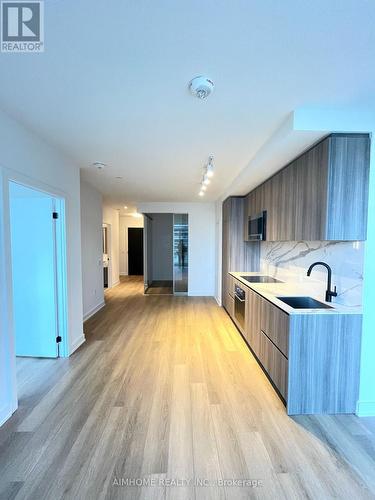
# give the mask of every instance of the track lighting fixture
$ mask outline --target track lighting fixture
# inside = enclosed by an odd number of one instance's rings
[[[206,169],[206,174],[209,178],[213,177],[214,173],[213,156],[210,156],[209,159]]]
[[[200,188],[199,195],[199,196],[203,197],[207,189],[208,184],[209,185],[214,174],[214,170],[213,157],[214,156],[210,155],[208,161],[203,170],[203,175]]]

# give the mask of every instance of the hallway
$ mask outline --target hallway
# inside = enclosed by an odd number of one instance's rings
[[[163,498],[212,499],[262,498],[271,499],[314,498],[375,498],[374,459],[374,419],[359,419],[353,416],[288,417],[281,402],[226,313],[211,298],[160,296],[144,296],[142,277],[123,278],[120,285],[106,292],[107,306],[85,324],[86,343],[69,359],[45,360],[22,359],[19,364],[20,408],[0,431],[0,498],[35,499]],[[143,487],[128,484],[137,479],[143,483]],[[233,484],[233,480],[247,480],[246,484]],[[353,468],[343,458],[344,454],[351,460]],[[224,488],[217,480],[228,480]],[[194,486],[193,480],[206,483]],[[355,468],[361,469],[361,478]]]

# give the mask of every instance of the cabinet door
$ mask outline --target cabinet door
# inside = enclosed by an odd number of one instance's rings
[[[228,283],[228,288],[227,290],[230,296],[234,297],[234,296],[235,278],[231,275],[228,273],[227,277]]]
[[[253,215],[254,214],[258,214],[265,210],[265,186],[266,185],[262,184],[256,188],[255,191],[255,206]]]
[[[244,241],[249,241],[248,234],[248,220],[250,216],[255,214],[256,213],[257,203],[256,194],[255,190],[254,190],[247,195],[244,201],[244,210],[243,225],[243,229]]]
[[[229,237],[230,239],[229,230],[229,224],[227,220],[223,220],[222,227],[222,299],[224,302],[224,298],[228,291],[229,281],[228,283],[229,259]],[[224,210],[223,213],[224,216]]]
[[[232,197],[231,202],[229,222],[229,239],[228,243],[229,259],[229,266],[228,271],[242,271],[244,267],[245,249],[242,232],[242,226],[244,215],[244,199],[240,197]]]
[[[273,177],[264,183],[263,190],[263,210],[267,211],[266,232],[266,241],[275,241],[277,236],[276,231],[277,225],[275,221],[277,214],[274,198],[273,185],[274,187]]]
[[[295,191],[296,189],[295,226],[295,232],[294,239],[297,241],[301,240],[310,241],[322,240],[325,239],[325,231],[327,212],[327,187],[328,165],[328,148],[327,141],[323,141],[315,147],[307,152],[295,161],[296,178]]]
[[[234,318],[234,300],[232,296],[228,294],[227,292],[223,298],[223,303],[224,307],[232,319]]]
[[[288,360],[275,346],[265,334],[261,330],[260,337],[260,354],[259,358],[271,379],[284,399],[287,400],[288,374]]]
[[[260,326],[261,316],[261,302],[262,300],[260,296],[251,290],[249,288],[247,296],[248,297],[247,304],[246,338],[246,339],[254,353],[259,357],[260,344],[259,343]]]
[[[289,315],[279,309],[271,303],[264,299],[261,299],[261,322],[260,327],[263,331],[286,357],[288,357],[289,329]]]
[[[291,164],[275,175],[271,180],[272,200],[271,223],[272,233],[270,236],[270,241],[281,241],[294,240],[295,197],[295,186],[296,182],[295,177],[294,165]]]
[[[324,239],[331,240],[365,240],[367,233],[367,223],[369,188],[370,154],[370,137],[366,134],[354,134],[346,136],[339,134],[326,139],[329,148],[328,199],[326,235]]]

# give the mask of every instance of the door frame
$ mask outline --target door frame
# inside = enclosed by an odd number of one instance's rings
[[[146,294],[150,284],[149,281],[149,274],[150,270],[148,266],[149,260],[149,246],[150,244],[148,236],[150,228],[152,221],[151,217],[147,214],[143,212],[143,218],[144,222],[143,229],[144,229],[143,236],[143,248],[144,270],[144,293]]]
[[[2,188],[0,194],[0,206],[4,206],[3,227],[0,222],[0,243],[4,256],[5,268],[3,274],[4,281],[0,284],[3,288],[4,298],[3,306],[4,313],[2,326],[7,338],[5,345],[6,367],[5,375],[9,382],[9,390],[11,402],[11,407],[8,417],[18,409],[18,395],[16,373],[15,334],[13,316],[13,289],[11,243],[10,198],[10,182],[17,183],[34,190],[43,192],[56,200],[56,206],[59,212],[59,217],[56,221],[55,230],[56,253],[58,265],[56,267],[58,303],[58,328],[62,341],[59,346],[59,357],[69,357],[69,334],[67,326],[68,322],[67,278],[66,217],[66,193],[27,176],[2,166],[0,173],[0,179]],[[0,425],[4,422],[0,421]]]
[[[112,288],[113,284],[112,275],[112,225],[109,223],[103,222],[102,225],[102,229],[107,227],[107,244],[108,266],[108,285],[107,290],[111,288]],[[104,281],[103,284],[103,288],[105,291],[104,285]],[[104,265],[103,268],[104,270]]]

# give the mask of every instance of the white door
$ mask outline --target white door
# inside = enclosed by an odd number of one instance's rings
[[[58,333],[56,278],[56,239],[53,215],[54,209],[54,198],[46,194],[15,183],[10,182],[10,208],[13,288],[13,297],[16,356],[53,357],[58,357],[58,346],[56,340]]]

